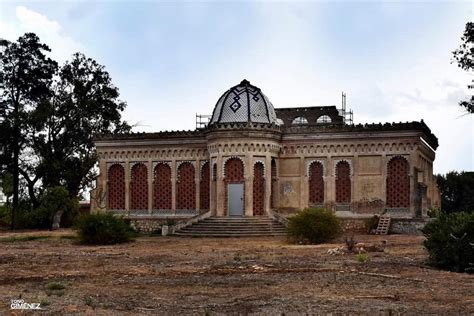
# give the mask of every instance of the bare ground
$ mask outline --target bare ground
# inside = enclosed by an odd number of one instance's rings
[[[354,254],[328,255],[327,250],[344,244],[327,244],[315,246],[291,245],[281,238],[224,238],[141,237],[132,243],[115,246],[83,246],[68,238],[74,232],[66,230],[53,233],[45,232],[0,233],[0,314],[22,314],[10,309],[10,300],[20,298],[29,303],[45,303],[43,314],[99,314],[103,315],[170,314],[299,314],[303,313],[382,314],[402,313],[413,314],[474,314],[474,275],[446,272],[429,267],[425,263],[427,256],[422,246],[423,237],[398,235],[384,236],[356,236],[357,241],[377,243],[387,240],[385,251],[369,253],[369,261],[358,263]],[[53,234],[53,238],[24,241],[10,239],[41,234],[47,236]],[[62,290],[47,289],[51,282],[60,282],[66,287]]]

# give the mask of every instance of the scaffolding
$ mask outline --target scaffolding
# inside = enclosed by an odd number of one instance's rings
[[[196,129],[201,129],[206,127],[209,123],[212,116],[213,115],[207,115],[197,114],[196,112]]]
[[[345,92],[342,92],[342,105],[341,109],[338,109],[339,113],[343,118],[344,125],[352,125],[353,123],[353,111],[351,110],[347,110],[346,107],[346,96]]]

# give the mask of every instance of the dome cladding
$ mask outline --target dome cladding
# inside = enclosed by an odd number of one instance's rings
[[[233,87],[226,91],[219,99],[214,109],[210,123],[210,124],[219,123],[230,123],[247,122],[262,123],[277,124],[277,118],[273,106],[267,97],[263,94],[259,88],[252,85],[247,80],[243,80],[240,84]]]

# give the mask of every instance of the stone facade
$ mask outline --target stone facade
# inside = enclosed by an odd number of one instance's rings
[[[433,175],[433,164],[438,141],[423,121],[407,123],[346,125],[334,106],[320,107],[273,109],[266,96],[246,81],[228,91],[219,99],[210,124],[203,128],[192,131],[149,133],[99,137],[96,141],[100,172],[92,198],[93,211],[110,210],[132,214],[167,216],[209,212],[215,216],[229,216],[229,192],[229,184],[243,184],[243,216],[255,216],[269,214],[272,209],[288,212],[315,205],[332,209],[344,217],[365,217],[386,212],[393,216],[405,218],[424,217],[429,208],[439,206],[439,195]],[[235,103],[246,94],[246,103]],[[225,113],[227,105],[232,110]],[[233,121],[233,110],[237,118]],[[248,112],[248,121],[244,121]]]

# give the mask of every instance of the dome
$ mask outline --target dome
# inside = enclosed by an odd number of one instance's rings
[[[233,87],[226,91],[218,100],[213,112],[210,124],[219,123],[225,123],[248,122],[277,124],[277,118],[273,106],[266,96],[262,93],[260,89],[252,85],[247,80],[243,80],[240,84]]]

